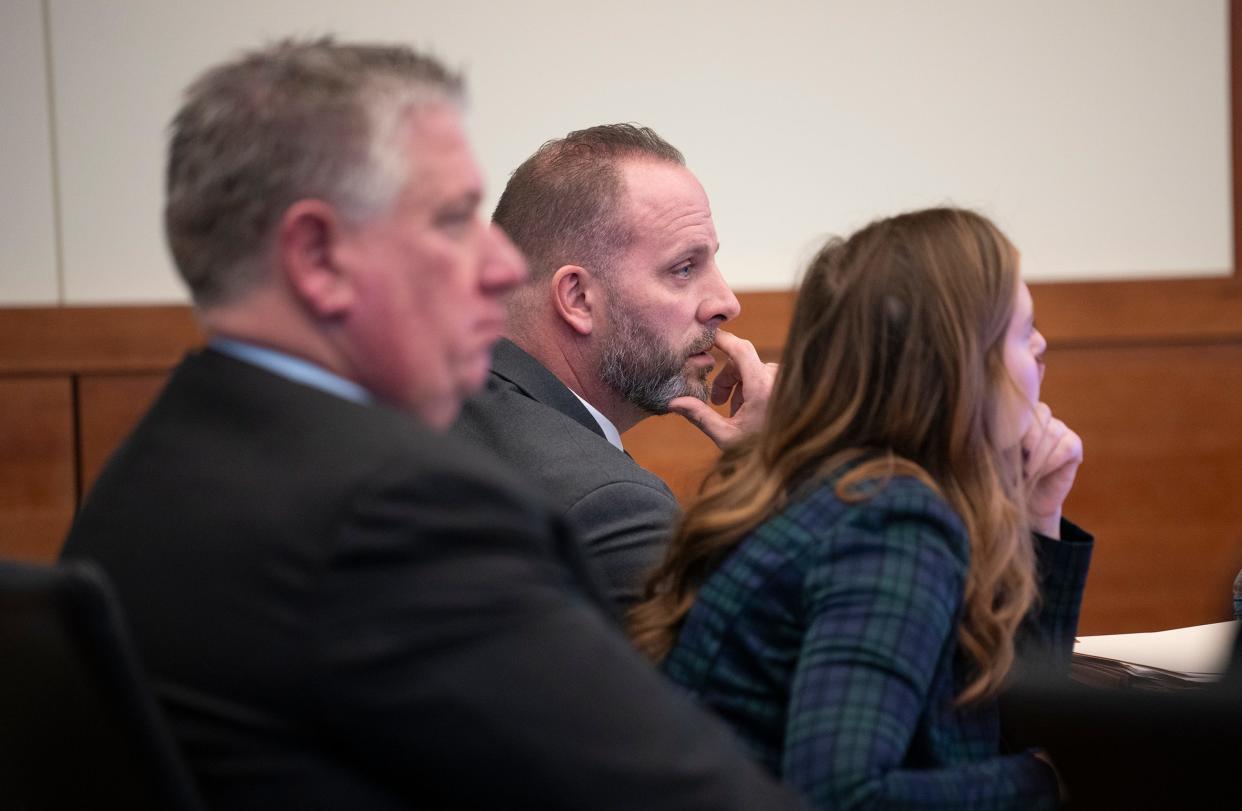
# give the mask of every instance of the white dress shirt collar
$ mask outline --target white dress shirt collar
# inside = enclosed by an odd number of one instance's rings
[[[571,389],[570,390],[594,418],[599,425],[608,441],[615,447],[624,452],[624,448],[622,444],[620,434],[614,424],[597,409]]]

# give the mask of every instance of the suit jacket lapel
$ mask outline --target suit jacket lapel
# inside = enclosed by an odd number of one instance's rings
[[[493,356],[492,375],[514,386],[527,396],[554,409],[571,418],[606,440],[603,430],[595,419],[585,408],[574,393],[535,359],[508,339],[501,339],[495,347]]]

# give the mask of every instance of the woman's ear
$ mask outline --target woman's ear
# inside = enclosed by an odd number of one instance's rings
[[[278,228],[276,249],[282,274],[297,299],[318,318],[331,319],[341,316],[352,306],[354,295],[352,280],[341,263],[342,224],[334,208],[323,200],[305,199],[293,203],[283,214]]]
[[[596,290],[598,284],[589,271],[578,265],[563,265],[553,275],[551,281],[554,308],[559,316],[576,332],[583,336],[591,334],[594,328]]]

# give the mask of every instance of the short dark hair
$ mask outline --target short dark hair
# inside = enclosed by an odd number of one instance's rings
[[[325,38],[307,41],[284,40],[208,70],[187,89],[184,103],[171,125],[166,182],[165,231],[175,263],[199,307],[225,303],[241,295],[263,277],[262,255],[274,224],[293,201],[311,196],[339,207],[343,215],[359,221],[386,211],[411,169],[392,141],[395,129],[408,113],[424,105],[461,103],[462,80],[433,59],[403,46],[340,44]]]
[[[629,241],[629,226],[616,214],[623,187],[619,165],[626,159],[649,159],[685,165],[684,155],[650,128],[628,123],[617,123],[575,131],[560,139],[549,140],[515,170],[502,194],[492,218],[525,254],[533,281],[545,278],[559,267],[569,263],[599,270]]]

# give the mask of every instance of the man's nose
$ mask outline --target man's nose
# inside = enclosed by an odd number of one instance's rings
[[[528,276],[527,264],[522,254],[500,227],[494,224],[489,224],[486,236],[487,246],[484,252],[481,283],[484,289],[492,293],[500,294],[513,289],[525,282]]]
[[[700,321],[704,323],[715,322],[720,323],[731,320],[739,314],[741,309],[740,304],[725,280],[718,267],[713,263],[710,273],[710,286],[700,308]]]

